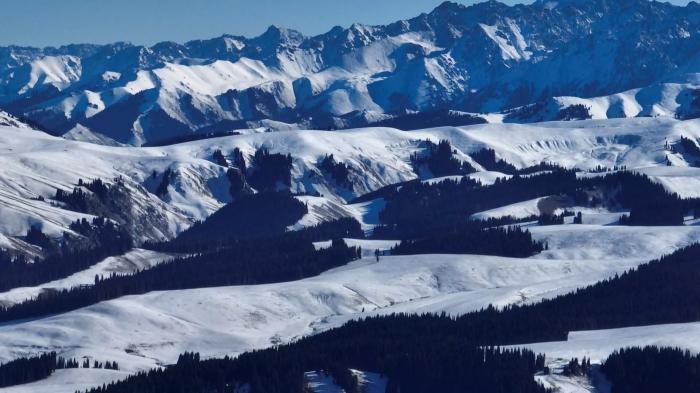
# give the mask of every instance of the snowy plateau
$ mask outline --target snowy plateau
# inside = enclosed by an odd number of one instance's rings
[[[187,351],[206,359],[235,358],[256,351],[303,342],[367,318],[407,314],[441,314],[457,318],[484,310],[534,306],[602,282],[610,282],[641,266],[700,242],[700,215],[687,208],[676,223],[634,223],[637,208],[651,193],[622,197],[618,188],[605,189],[595,180],[629,175],[680,204],[700,199],[700,7],[695,1],[684,7],[642,0],[536,0],[533,4],[509,6],[493,1],[467,6],[446,2],[427,14],[383,26],[352,25],[312,37],[274,25],[258,38],[227,36],[179,44],[166,41],[147,48],[125,43],[50,48],[0,47],[0,272],[12,272],[13,282],[0,278],[0,365],[48,353],[83,362],[117,362],[119,367],[60,368],[45,378],[0,388],[1,393],[72,393],[106,385],[147,371],[171,369]],[[266,194],[282,194],[305,211],[272,233],[278,206],[267,206],[259,219],[237,210],[222,227],[261,231],[260,239],[313,230],[342,219],[358,223],[359,232],[341,239],[362,252],[347,261],[316,272],[213,285],[168,284],[173,288],[106,296],[84,305],[45,313],[21,308],[77,290],[90,291],[111,282],[163,272],[189,258],[204,258],[210,250],[190,238],[237,203]],[[504,350],[527,349],[546,356],[547,372],[532,373],[532,380],[553,392],[611,392],[611,382],[599,371],[610,355],[623,347],[673,347],[700,354],[700,319],[688,319],[567,331],[565,339],[502,343]],[[398,231],[404,213],[392,216],[401,190],[416,189],[415,210],[450,187],[444,184],[471,184],[478,191],[516,185],[507,203],[486,202],[451,219],[467,228],[489,221],[493,229],[523,230],[540,249],[525,256],[470,252],[397,252],[409,241],[432,236],[412,227]],[[59,256],[105,246],[91,236],[95,228],[109,228],[130,239],[128,245],[64,274],[45,268],[46,262],[64,263]],[[580,203],[581,185],[574,195],[525,191],[529,180],[573,172],[571,181],[593,185],[586,196],[598,203]],[[390,391],[391,374],[349,366],[344,371],[366,393]],[[330,370],[307,369],[300,375],[308,392],[347,392]],[[262,161],[276,159],[287,175],[266,186]],[[572,358],[591,360],[592,375],[571,375],[563,370]],[[309,255],[336,248],[336,240],[314,237]],[[23,277],[21,263],[49,278]],[[249,392],[251,385],[226,386],[226,392]],[[431,155],[441,151],[449,158],[432,166]],[[20,309],[27,316],[8,320],[4,314]]]

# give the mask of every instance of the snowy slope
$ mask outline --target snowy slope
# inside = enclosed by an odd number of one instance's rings
[[[112,274],[123,275],[133,273],[140,270],[147,269],[155,265],[178,256],[175,254],[161,253],[142,249],[134,249],[121,256],[109,257],[86,269],[73,274],[65,278],[53,281],[34,287],[23,287],[17,288],[4,292],[0,292],[0,305],[7,306],[27,300],[36,297],[44,291],[66,289],[83,285],[92,285],[96,275],[107,277]]]
[[[219,356],[267,346],[339,325],[351,318],[377,313],[406,312],[446,312],[459,314],[493,304],[500,306],[513,303],[532,302],[561,294],[624,271],[673,248],[700,240],[700,227],[662,228],[624,228],[638,233],[621,234],[619,228],[569,225],[557,230],[535,235],[548,238],[551,253],[528,259],[516,259],[467,255],[434,255],[383,257],[377,264],[371,256],[312,278],[288,283],[158,292],[121,298],[60,315],[0,326],[0,361],[24,354],[55,350],[67,356],[91,356],[98,359],[117,360],[123,371],[131,372],[175,361],[180,352],[196,350],[207,356]],[[568,251],[573,247],[580,247],[579,252]],[[625,235],[627,242],[616,241]],[[654,247],[661,244],[669,247]],[[559,256],[565,259],[550,259]]]
[[[558,120],[603,119],[647,117],[696,118],[700,114],[698,104],[694,100],[698,93],[699,85],[695,83],[661,83],[603,96],[586,98],[582,97],[565,96],[553,97],[545,101],[506,111],[503,121],[510,122],[537,122]],[[584,106],[586,110],[582,117],[577,116],[573,118],[567,117],[567,111],[575,106]]]
[[[163,147],[143,148],[104,146],[52,137],[37,131],[8,127],[0,127],[0,211],[5,219],[0,226],[0,233],[5,236],[22,236],[30,225],[41,224],[45,232],[58,236],[73,221],[84,216],[52,205],[50,199],[57,189],[71,190],[80,178],[109,180],[119,176],[124,178],[134,200],[134,214],[140,216],[149,210],[149,230],[140,234],[146,239],[170,238],[196,220],[204,218],[230,200],[225,169],[212,162],[212,154],[217,148],[229,155],[237,146],[249,159],[261,145],[273,152],[289,153],[293,156],[292,191],[323,194],[324,198],[304,197],[312,210],[296,227],[313,224],[332,217],[353,216],[365,223],[365,230],[376,224],[381,201],[349,206],[344,201],[387,185],[416,178],[410,163],[410,155],[419,150],[418,141],[448,139],[461,157],[485,147],[493,148],[500,157],[520,167],[547,161],[570,167],[589,168],[620,165],[648,174],[671,190],[685,196],[696,196],[700,171],[690,167],[684,156],[664,150],[665,142],[674,143],[682,136],[700,138],[700,122],[642,118],[618,120],[540,123],[535,125],[491,124],[455,128],[447,127],[415,131],[402,131],[386,128],[371,128],[340,131],[303,131],[251,134],[210,139]],[[333,154],[337,160],[349,166],[353,192],[339,188],[317,168],[324,154]],[[161,174],[168,168],[174,172],[174,179],[162,200],[153,194],[158,183],[152,179],[154,173]],[[499,174],[486,172],[469,175],[486,183],[493,181]],[[667,156],[674,158],[674,167],[663,166]]]
[[[60,315],[0,326],[0,361],[53,349],[67,356],[93,356],[100,360],[117,360],[126,373],[174,362],[180,352],[196,350],[207,356],[219,356],[267,346],[342,324],[346,320],[371,313],[444,311],[459,314],[486,306],[528,302],[561,294],[629,269],[654,257],[700,240],[700,227],[622,227],[611,225],[617,213],[584,210],[584,225],[528,226],[536,239],[548,242],[549,250],[527,260],[479,256],[433,255],[406,257],[384,257],[376,264],[371,251],[390,248],[394,242],[348,241],[365,249],[365,259],[305,280],[280,284],[171,291],[125,297]],[[0,203],[4,217],[15,217],[1,226],[3,247],[17,243],[29,224],[38,222],[58,235],[76,215],[35,197],[51,197],[56,188],[71,189],[79,179],[124,177],[133,192],[136,210],[160,212],[166,219],[170,236],[228,201],[225,169],[212,162],[211,154],[218,148],[228,155],[236,146],[249,158],[261,145],[293,156],[292,190],[321,193],[323,197],[299,196],[311,209],[293,228],[298,228],[338,216],[357,217],[369,231],[385,201],[379,199],[354,205],[345,203],[352,197],[397,182],[417,178],[410,165],[410,155],[418,150],[419,141],[448,139],[461,157],[488,146],[500,157],[519,167],[547,161],[570,167],[589,168],[620,165],[648,174],[671,190],[693,196],[700,172],[689,166],[682,154],[674,154],[674,167],[665,166],[664,142],[674,143],[681,136],[700,138],[700,121],[642,118],[530,124],[492,124],[404,131],[382,127],[339,131],[302,131],[246,134],[151,148],[105,146],[53,137],[30,129],[0,127]],[[148,267],[165,257],[138,250],[123,258],[112,258],[64,280],[2,294],[0,298],[9,303],[38,293],[44,288],[89,283],[97,273]],[[354,192],[337,189],[316,166],[326,153],[349,165]],[[82,374],[59,373],[31,388],[42,389],[65,383],[66,393],[82,385]],[[168,167],[177,174],[163,200],[153,195],[152,172],[162,173]],[[489,215],[538,208],[531,200],[520,205],[498,208]],[[488,182],[502,175],[490,171],[470,175]],[[109,379],[122,376],[108,373],[84,377]]]
[[[684,323],[676,324],[656,325],[604,330],[570,332],[567,341],[560,342],[538,343],[522,345],[537,352],[547,353],[553,360],[560,359],[570,359],[576,356],[580,359],[584,356],[597,363],[604,361],[609,354],[618,349],[626,347],[653,345],[663,347],[676,347],[690,350],[695,353],[700,353],[700,345],[698,345],[698,336],[700,332],[700,323]]]

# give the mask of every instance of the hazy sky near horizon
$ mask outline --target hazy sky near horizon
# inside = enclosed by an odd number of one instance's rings
[[[192,39],[216,37],[225,34],[252,36],[260,35],[271,24],[292,28],[308,35],[321,34],[336,25],[347,27],[354,22],[369,24],[382,24],[412,17],[431,10],[444,0],[195,0],[2,0],[4,18],[0,24],[0,45],[55,46],[72,43],[103,43],[123,41],[149,45],[162,41],[184,42]],[[500,0],[506,4],[529,3],[533,0]],[[480,1],[466,0],[456,0],[466,5]],[[675,4],[687,4],[688,0],[670,0]]]

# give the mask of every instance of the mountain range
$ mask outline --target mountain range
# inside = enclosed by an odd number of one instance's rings
[[[149,47],[123,43],[103,45],[77,44],[54,48],[0,47],[0,107],[35,127],[70,139],[89,140],[109,144],[151,144],[193,135],[218,133],[244,128],[279,130],[298,128],[345,128],[372,125],[389,125],[405,128],[490,122],[516,122],[646,116],[696,117],[700,112],[697,84],[700,67],[700,7],[695,1],[683,7],[644,0],[537,0],[533,4],[509,6],[493,0],[469,6],[448,2],[414,18],[380,26],[354,24],[348,28],[336,27],[321,35],[310,37],[296,31],[272,25],[259,37],[249,38],[229,35],[184,43],[162,42]]]
[[[493,393],[698,392],[700,357],[700,125],[700,6],[693,2],[684,7],[643,0],[537,0],[530,4],[510,6],[494,1],[468,6],[447,2],[426,14],[384,26],[352,25],[312,37],[274,25],[258,38],[230,36],[181,43],[166,42],[147,47],[127,43],[70,45],[57,48],[0,47],[0,393],[260,392],[337,393],[489,392]]]

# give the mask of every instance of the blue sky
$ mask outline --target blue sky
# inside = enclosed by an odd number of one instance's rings
[[[165,40],[180,42],[198,38],[211,38],[225,33],[249,36],[254,36],[263,32],[268,25],[275,24],[299,30],[306,34],[317,34],[328,30],[335,25],[347,26],[354,22],[369,24],[380,24],[414,16],[430,10],[443,0],[2,0],[3,19],[0,25],[0,45],[12,44],[38,46],[57,45],[80,42],[103,43],[118,41],[128,41],[139,44],[151,44]],[[677,4],[686,4],[688,0],[672,0]],[[502,0],[513,5],[517,0]],[[466,5],[475,1],[462,0]]]

